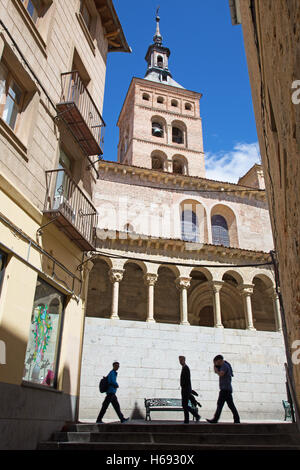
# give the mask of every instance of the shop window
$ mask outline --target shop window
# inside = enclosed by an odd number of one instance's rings
[[[62,328],[63,312],[65,296],[48,284],[39,278],[37,282],[32,313],[29,336],[24,366],[24,371],[23,380],[29,382],[55,387],[57,386],[57,376],[59,356],[59,350]]]
[[[18,119],[22,109],[22,105],[25,93],[23,89],[3,61],[0,65],[0,115],[5,122],[14,130],[16,129],[18,123]]]

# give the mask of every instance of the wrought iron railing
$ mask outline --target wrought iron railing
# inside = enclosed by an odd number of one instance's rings
[[[53,217],[56,213],[62,215],[75,229],[77,233],[81,235],[91,246],[94,246],[95,238],[95,231],[97,224],[97,211],[90,201],[79,187],[70,176],[65,169],[46,170],[46,196],[44,210],[45,213],[51,213]]]
[[[103,154],[104,133],[105,123],[101,115],[88,90],[84,84],[77,70],[65,73],[61,73],[61,86],[62,88],[60,101],[59,105],[68,104],[74,104],[77,108],[93,136],[101,151]]]

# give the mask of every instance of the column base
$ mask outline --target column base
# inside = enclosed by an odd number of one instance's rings
[[[156,323],[155,319],[147,319],[146,322],[149,323]]]
[[[185,322],[180,322],[180,325],[189,325],[191,324],[187,321]]]
[[[120,320],[120,317],[117,315],[112,315],[111,317],[110,315],[110,319],[115,320]]]
[[[255,327],[247,327],[247,330],[253,331],[257,331]]]
[[[218,324],[213,326],[216,328],[223,328],[225,327],[221,324]]]

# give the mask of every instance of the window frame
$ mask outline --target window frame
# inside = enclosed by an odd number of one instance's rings
[[[11,70],[4,58],[0,62],[0,67],[4,66],[7,72],[7,76],[5,80],[5,103],[0,102],[0,116],[7,126],[9,126],[12,131],[16,133],[18,131],[20,122],[20,115],[21,117],[24,101],[26,95],[26,91],[22,85],[20,85],[20,82],[16,79],[14,74]],[[11,126],[10,123],[5,120],[3,116],[6,107],[8,95],[12,101],[17,105],[18,111],[14,127]],[[18,104],[9,93],[10,86],[12,81],[14,81],[20,90],[21,94],[20,103]],[[0,99],[3,97],[1,95]]]
[[[43,9],[43,5],[41,4],[40,0],[21,0],[28,14],[31,18],[34,24],[37,26],[39,21],[40,16]],[[34,9],[34,12],[36,12],[36,19],[31,15],[28,6],[30,1]],[[38,3],[39,3],[39,5],[35,5]]]
[[[215,214],[211,216],[211,222],[212,238],[212,242],[215,246],[216,245],[230,246],[230,237],[228,224],[226,219],[223,215],[219,214]],[[223,227],[223,226],[219,224],[217,225],[213,223],[213,219],[217,217],[222,219],[222,223],[224,221],[227,227]],[[224,236],[225,234],[225,229],[226,231],[226,237]]]

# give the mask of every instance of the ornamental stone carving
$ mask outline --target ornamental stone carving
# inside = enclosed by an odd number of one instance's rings
[[[192,278],[190,277],[178,277],[175,282],[176,283],[176,287],[180,290],[187,289],[190,287],[190,282]]]
[[[124,269],[121,269],[111,268],[109,272],[111,282],[113,283],[118,282],[118,283],[122,281],[124,272]]]
[[[158,275],[156,274],[148,273],[144,275],[144,281],[146,285],[150,286],[154,286],[157,281],[158,277]]]

